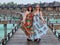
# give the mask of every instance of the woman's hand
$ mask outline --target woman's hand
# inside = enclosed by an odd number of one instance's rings
[[[43,24],[46,23],[46,22],[43,17],[42,14],[41,10],[40,12],[40,16]]]
[[[47,21],[43,20],[43,24],[47,23],[45,22]]]
[[[26,23],[23,21],[21,21],[21,24],[24,25]]]

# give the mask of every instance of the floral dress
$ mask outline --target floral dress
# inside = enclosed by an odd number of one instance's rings
[[[33,31],[36,32],[32,35],[31,36],[30,38],[33,40],[38,38],[39,39],[40,38],[47,33],[48,27],[46,23],[43,24],[43,23],[40,17],[40,13],[39,13],[35,15],[34,14],[33,21]]]
[[[30,36],[33,31],[32,27],[33,25],[33,17],[32,13],[30,13],[26,15],[25,23],[24,23],[22,27],[24,30],[26,35],[29,36]]]

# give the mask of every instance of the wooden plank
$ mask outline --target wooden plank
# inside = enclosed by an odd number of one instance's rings
[[[7,21],[0,21],[0,24],[7,24]]]
[[[60,29],[60,25],[54,25],[54,29],[57,29],[55,30]]]
[[[48,31],[46,35],[41,38],[41,42],[40,43],[29,41],[26,40],[26,36],[22,30],[20,28],[14,35],[8,42],[6,45],[60,45],[60,42],[58,40],[53,34],[50,30],[50,28]]]
[[[9,23],[11,22],[8,21],[0,21],[0,24],[10,24],[17,23],[17,24],[21,22],[22,21],[17,21]]]

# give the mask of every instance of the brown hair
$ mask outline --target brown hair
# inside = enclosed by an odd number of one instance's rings
[[[33,12],[33,9],[31,5],[27,7],[28,12],[30,7],[32,8],[31,12]]]

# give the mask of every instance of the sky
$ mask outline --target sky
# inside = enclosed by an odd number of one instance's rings
[[[2,3],[6,2],[4,3],[13,2],[19,4],[25,4],[30,3],[30,4],[43,2],[47,2],[50,3],[48,2],[59,1],[60,3],[60,0],[0,0],[1,4]]]

